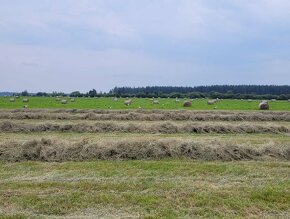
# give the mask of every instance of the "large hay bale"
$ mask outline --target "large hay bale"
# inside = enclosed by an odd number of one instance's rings
[[[118,100],[118,98],[116,96],[114,99],[113,97],[113,101],[117,102]]]
[[[124,104],[127,106],[128,106],[132,104],[132,100],[130,99],[125,101],[124,100]]]
[[[259,105],[259,109],[262,110],[269,110],[269,105],[268,101],[262,101]]]
[[[193,104],[189,101],[185,101],[183,105],[183,107],[191,107],[192,105]]]
[[[216,99],[212,100],[208,100],[207,104],[209,105],[213,105],[218,101]]]
[[[70,99],[71,102],[75,102],[75,99],[73,98]]]
[[[24,97],[23,102],[29,102],[29,99],[25,98]]]
[[[156,104],[160,104],[159,100],[155,100],[151,103]]]
[[[67,100],[61,100],[61,104],[67,104]]]
[[[290,99],[288,99],[288,102],[290,102]]]
[[[14,98],[10,98],[9,102],[10,101],[11,102],[15,102],[15,99]]]
[[[250,102],[254,101],[251,99],[246,100],[249,102]]]

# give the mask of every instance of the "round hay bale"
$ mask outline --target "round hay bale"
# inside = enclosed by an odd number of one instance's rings
[[[113,101],[117,102],[118,100],[118,98],[116,96],[114,99],[113,97]]]
[[[251,99],[246,100],[249,102],[250,102],[254,101]]]
[[[73,98],[70,99],[71,102],[75,102],[75,99]]]
[[[259,105],[259,109],[262,110],[269,110],[269,103],[266,101],[262,101]]]
[[[128,106],[132,104],[132,100],[130,99],[125,101],[124,100],[124,104],[127,106]]]
[[[185,101],[183,105],[183,107],[191,107],[192,105],[193,104],[189,101]]]
[[[29,99],[25,98],[24,97],[23,102],[29,102]]]
[[[61,104],[67,104],[67,100],[61,100]]]
[[[288,99],[288,102],[290,102],[290,99]]]
[[[151,103],[156,104],[160,104],[159,100],[155,100]]]
[[[14,98],[10,98],[9,102],[10,101],[11,102],[15,102],[15,99]]]
[[[209,105],[213,105],[218,101],[216,100],[208,100],[207,104]]]

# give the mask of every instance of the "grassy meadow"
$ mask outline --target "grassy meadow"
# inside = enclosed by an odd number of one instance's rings
[[[23,98],[16,98],[14,102],[10,102],[8,97],[0,97],[0,109],[18,109],[23,108],[24,105],[28,105],[28,108],[35,109],[57,109],[61,108],[68,109],[116,109],[114,110],[123,109],[156,109],[177,110],[184,109],[183,102],[187,99],[180,99],[180,102],[178,102],[174,99],[158,99],[160,102],[160,104],[153,104],[151,98],[132,98],[133,101],[131,106],[125,106],[123,102],[127,99],[118,99],[118,101],[113,101],[112,98],[75,98],[75,102],[71,102],[69,98],[60,98],[63,99],[68,100],[68,104],[62,104],[54,98],[50,97],[29,97],[29,103],[23,103]],[[261,101],[255,100],[249,102],[246,100],[224,100],[220,101],[214,105],[207,105],[207,99],[192,99],[192,107],[187,108],[185,109],[197,110],[258,110],[258,106]],[[290,103],[287,101],[270,101],[270,110],[290,111]]]

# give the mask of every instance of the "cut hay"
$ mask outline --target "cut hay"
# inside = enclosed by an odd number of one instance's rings
[[[183,104],[183,107],[191,107],[192,105],[193,104],[189,101],[185,101]]]
[[[74,143],[68,141],[58,140],[42,139],[23,142],[19,141],[13,141],[0,144],[0,161],[10,162],[31,161],[56,162],[77,161],[108,160],[127,160],[166,159],[170,158],[181,159],[186,158],[186,159],[210,161],[230,161],[253,160],[273,160],[290,161],[290,144],[281,145],[267,144],[256,147],[238,144],[233,142],[207,141],[201,141],[174,139],[140,140],[103,140],[95,142],[89,142],[84,140]]]
[[[208,100],[207,104],[209,105],[213,105],[218,101],[216,99],[212,100]]]
[[[269,110],[269,105],[268,101],[262,101],[259,105],[259,109],[262,110]]]
[[[290,112],[284,111],[270,111],[266,112],[254,111],[250,112],[244,111],[245,112],[233,111],[195,111],[173,110],[145,110],[141,109],[135,110],[98,110],[64,109],[53,110],[39,109],[38,110],[34,109],[26,110],[17,109],[13,110],[0,110],[0,119],[15,120],[25,119],[26,120],[88,120],[105,121],[109,120],[124,121],[162,121],[166,120],[171,121],[278,121],[290,122]]]
[[[69,102],[66,100],[61,100],[61,104],[67,104]]]
[[[245,123],[232,124],[224,123],[216,123],[190,122],[183,123],[175,122],[161,122],[138,123],[130,122],[122,123],[109,121],[107,122],[96,122],[95,124],[82,122],[83,123],[56,123],[58,122],[50,123],[45,122],[43,123],[20,123],[8,121],[0,122],[0,132],[26,133],[37,132],[66,132],[89,133],[106,133],[110,132],[119,133],[135,133],[158,134],[179,134],[186,133],[205,134],[209,133],[218,134],[247,134],[251,133],[260,134],[290,134],[290,131],[288,127],[281,125],[268,125]]]
[[[130,106],[132,104],[132,100],[130,99],[125,101],[124,100],[124,104],[127,106]]]

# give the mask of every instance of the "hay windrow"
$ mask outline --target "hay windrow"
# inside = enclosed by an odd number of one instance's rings
[[[254,147],[245,145],[240,145],[235,143],[214,141],[208,142],[175,139],[145,140],[135,140],[131,141],[125,140],[120,141],[114,140],[101,140],[97,142],[91,142],[84,140],[77,143],[73,143],[59,140],[42,139],[38,140],[28,141],[24,143],[13,141],[0,144],[0,160],[9,162],[32,161],[57,162],[74,161],[109,160],[138,160],[155,159],[178,158],[183,158],[195,160],[216,161],[254,160],[263,160],[272,159],[290,161],[290,144],[282,145],[275,145],[269,144],[258,147]]]
[[[142,121],[162,121],[166,120],[177,121],[290,121],[290,112],[246,112],[224,111],[189,111],[185,110],[173,111],[147,110],[126,110],[122,111],[90,110],[26,110],[0,110],[0,119],[8,119],[21,120],[25,119],[52,120],[94,120],[99,121],[110,120],[131,121],[135,120]]]
[[[250,123],[237,123],[233,124],[223,123],[212,123],[190,122],[185,123],[165,122],[158,122],[141,124],[130,122],[123,123],[115,122],[97,122],[93,124],[83,122],[79,123],[64,124],[58,123],[44,123],[36,124],[20,122],[2,121],[0,124],[0,132],[12,132],[17,133],[22,132],[26,133],[33,132],[62,132],[93,133],[106,133],[110,132],[123,133],[130,133],[167,134],[190,133],[201,134],[205,133],[226,134],[245,134],[249,133],[264,134],[290,134],[290,131],[288,127],[281,125],[262,125]]]

